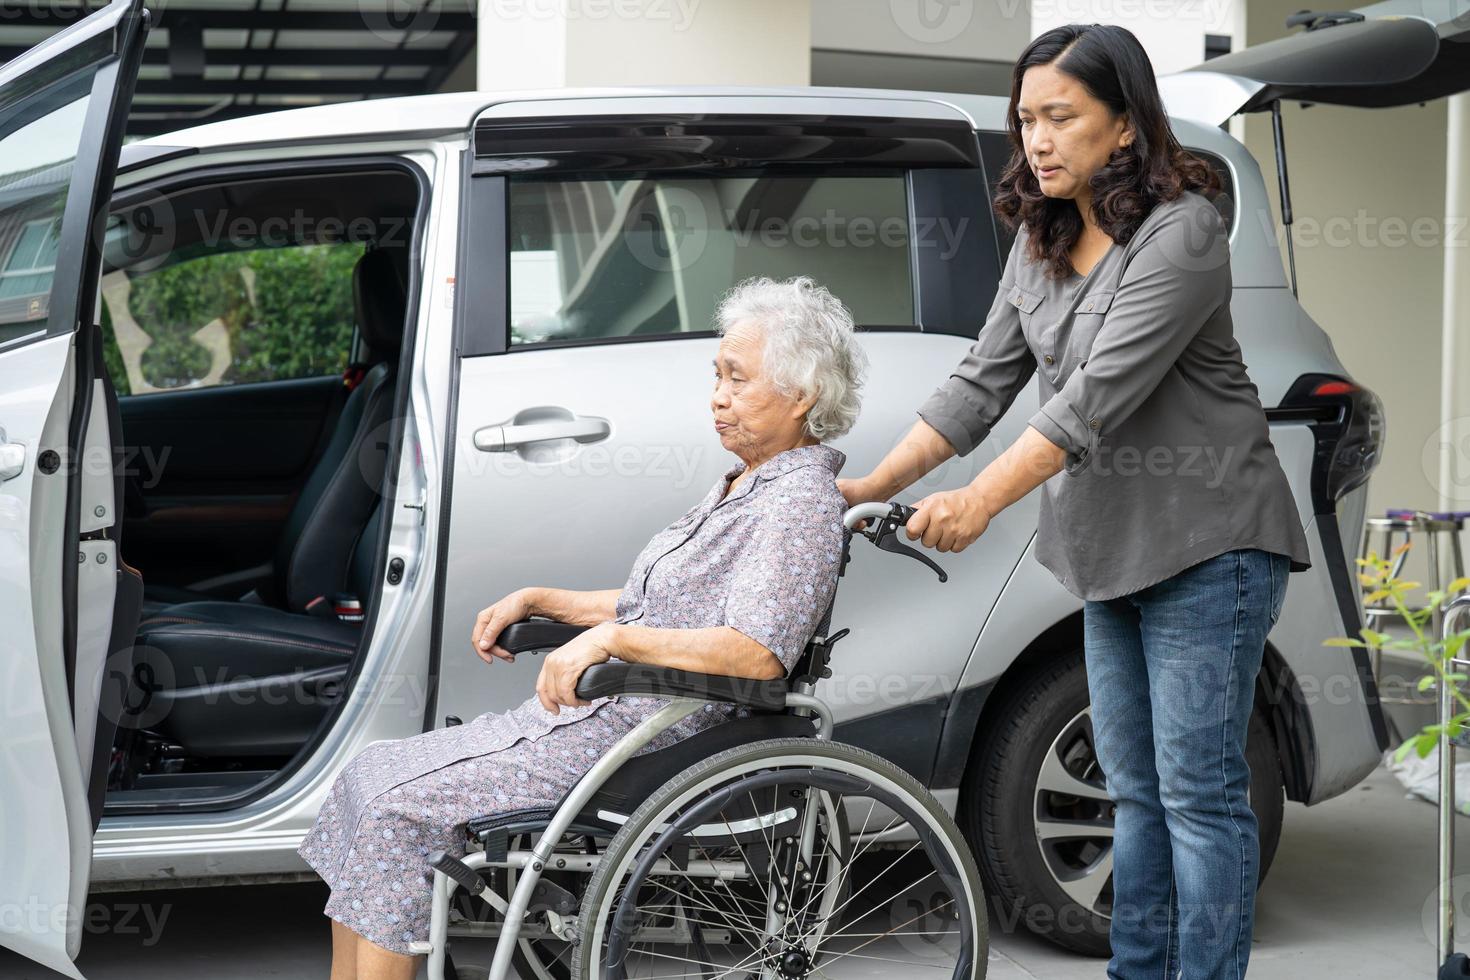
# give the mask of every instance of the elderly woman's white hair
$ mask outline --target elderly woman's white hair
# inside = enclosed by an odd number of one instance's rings
[[[857,339],[852,314],[831,292],[806,275],[778,281],[765,276],[745,279],[727,291],[715,313],[716,332],[721,335],[738,323],[751,320],[763,330],[763,371],[782,394],[797,397],[810,393],[817,399],[806,415],[805,426],[811,436],[822,442],[846,434],[856,422],[860,407],[860,391],[869,361]]]

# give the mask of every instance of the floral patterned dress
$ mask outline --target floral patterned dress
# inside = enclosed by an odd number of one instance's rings
[[[297,851],[332,889],[324,912],[386,950],[407,954],[410,941],[427,940],[432,878],[424,857],[435,849],[462,856],[466,849],[465,822],[481,814],[552,806],[627,732],[666,703],[657,697],[627,696],[604,698],[551,715],[534,695],[504,714],[485,713],[465,723],[367,747],[344,767],[325,798],[316,821]],[[726,497],[729,483],[746,468],[734,465],[700,502],[650,540],[636,559],[616,606],[616,622],[668,629],[732,626],[766,646],[791,671],[835,594],[845,531],[840,520],[846,505],[834,482],[846,455],[821,444],[787,449],[758,466]],[[640,754],[670,746],[743,710],[731,705],[708,705],[656,737]]]

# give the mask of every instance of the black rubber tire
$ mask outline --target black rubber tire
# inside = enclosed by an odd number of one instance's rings
[[[757,742],[723,751],[671,778],[632,814],[608,846],[583,895],[578,948],[573,957],[573,980],[599,976],[591,959],[600,951],[592,950],[586,940],[593,934],[593,921],[608,892],[619,885],[617,870],[629,849],[641,849],[651,829],[665,809],[692,786],[725,771],[734,771],[757,760],[776,765],[782,755],[817,756],[859,764],[877,772],[906,791],[918,807],[922,807],[954,843],[959,859],[959,870],[971,892],[976,934],[973,980],[985,980],[989,950],[987,910],[979,870],[969,847],[951,816],[923,785],[882,757],[851,745],[807,738],[784,738]]]
[[[1055,883],[1035,845],[1034,806],[1036,779],[1044,756],[1062,730],[1090,703],[1083,652],[1080,648],[1049,659],[1028,674],[1007,684],[1002,710],[987,717],[977,733],[972,763],[961,790],[960,823],[979,861],[983,885],[1002,927],[1015,923],[1064,948],[1092,956],[1110,955],[1109,918],[1081,908]],[[1271,729],[1257,708],[1248,731],[1247,759],[1252,771],[1251,803],[1259,822],[1260,856],[1258,883],[1263,880],[1280,840],[1284,801],[1282,773]]]

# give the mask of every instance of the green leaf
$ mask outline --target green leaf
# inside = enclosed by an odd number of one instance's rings
[[[1340,647],[1365,647],[1368,645],[1364,641],[1348,637],[1333,637],[1323,641],[1323,646]]]
[[[1417,684],[1417,691],[1423,692],[1436,685],[1437,680],[1436,675],[1426,675],[1420,678]]]

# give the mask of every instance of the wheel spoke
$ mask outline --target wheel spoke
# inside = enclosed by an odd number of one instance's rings
[[[1073,877],[1058,877],[1058,882],[1071,899],[1090,912],[1096,912],[1098,899],[1104,887],[1113,874],[1113,850],[1109,846],[1095,861]]]
[[[1044,842],[1068,839],[1105,840],[1111,842],[1114,836],[1114,826],[1111,820],[1075,820],[1038,818],[1035,822],[1035,828],[1037,839]]]
[[[1066,767],[1058,754],[1063,745],[1061,738],[1045,756],[1038,774],[1036,789],[1038,794],[1052,793],[1083,798],[1106,804],[1111,803],[1104,785],[1085,781],[1073,775]]]
[[[949,960],[948,970],[975,953],[976,931],[962,928],[954,909],[977,907],[973,865],[952,821],[890,764],[846,746],[813,743],[812,747],[744,746],[660,789],[609,845],[602,876],[595,876],[584,912],[583,971],[617,945],[629,978],[672,980],[681,975],[699,980],[770,980],[780,974],[827,980],[854,970],[914,974],[903,968]],[[689,875],[683,862],[732,862],[733,875]],[[665,833],[682,818],[723,834]],[[797,820],[767,818],[780,804],[796,805]],[[826,772],[868,781],[847,784]],[[853,961],[846,969],[832,965],[845,956]]]

